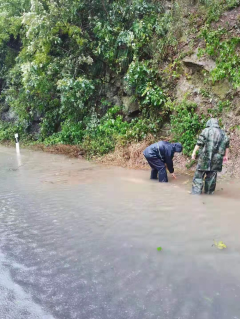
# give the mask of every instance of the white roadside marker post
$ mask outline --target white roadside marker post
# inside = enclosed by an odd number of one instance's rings
[[[18,138],[18,133],[16,133],[15,136],[16,148],[16,152],[19,153],[20,153],[20,148]]]

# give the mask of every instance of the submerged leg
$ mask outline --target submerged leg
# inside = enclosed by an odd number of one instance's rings
[[[168,180],[166,168],[164,163],[162,161],[160,165],[159,163],[159,168],[158,172],[159,182],[166,183],[168,182]]]
[[[157,172],[158,174],[159,182],[168,182],[167,172],[166,169],[165,165],[160,159],[156,158],[146,158],[148,162],[148,163],[152,169],[150,178],[153,179],[157,179]]]
[[[159,161],[162,162],[159,159],[155,158],[146,158],[148,162],[148,163],[152,169],[151,172],[150,179],[157,179],[158,172],[159,168]]]
[[[213,194],[215,190],[216,186],[217,176],[217,172],[211,171],[207,172],[206,171],[205,186],[205,193],[208,194]]]
[[[151,179],[157,179],[158,170],[154,168],[154,169],[151,170],[150,180]]]
[[[158,179],[160,183],[167,183],[168,181],[167,173],[165,165],[158,171]]]
[[[205,171],[202,171],[196,170],[193,180],[192,187],[192,194],[200,194],[202,193],[203,185],[203,180],[205,173]]]

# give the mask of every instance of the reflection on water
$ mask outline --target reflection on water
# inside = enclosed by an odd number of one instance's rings
[[[15,150],[0,147],[0,240],[0,279],[6,272],[7,282],[0,281],[0,290],[6,297],[0,298],[0,302],[6,311],[5,318],[29,318],[126,319],[130,318],[143,319],[153,318],[168,319],[240,319],[240,278],[239,274],[240,256],[240,240],[239,184],[235,182],[222,183],[214,196],[190,196],[191,176],[182,176],[166,185],[149,180],[149,172],[102,167],[86,162],[60,156],[22,150],[18,159]],[[212,246],[214,239],[223,241],[229,247],[225,250],[219,250]],[[160,245],[164,249],[160,252],[156,250]]]

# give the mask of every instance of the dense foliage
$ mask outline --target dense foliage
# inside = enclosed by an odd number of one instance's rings
[[[210,56],[214,58],[216,62],[216,67],[211,73],[211,79],[215,84],[215,82],[226,78],[230,80],[235,88],[240,87],[240,61],[238,49],[240,42],[240,37],[230,36],[226,37],[227,33],[226,29],[222,28],[212,31],[208,29],[210,28],[205,28],[202,32],[202,36],[203,36],[207,47],[199,52],[201,54],[207,53]]]
[[[54,140],[66,143],[77,143],[81,141],[83,136],[83,130],[87,129],[96,113],[102,115],[104,107],[101,101],[106,92],[102,92],[109,76],[125,76],[126,87],[134,92],[132,94],[147,111],[148,117],[152,115],[151,108],[159,108],[164,102],[164,94],[161,88],[161,79],[152,66],[150,59],[152,53],[149,45],[154,34],[162,36],[167,32],[164,28],[164,22],[165,16],[161,5],[153,1],[137,0],[129,2],[128,0],[112,1],[85,0],[77,1],[26,0],[10,2],[3,0],[0,9],[0,50],[1,68],[0,72],[1,82],[1,105],[2,109],[10,107],[15,112],[18,124],[26,131],[31,132],[31,126],[34,120],[38,120],[40,124],[40,133],[37,138],[44,139],[61,130],[62,138]]]
[[[191,154],[194,148],[196,141],[196,133],[200,131],[204,126],[206,122],[206,117],[203,115],[199,115],[196,111],[197,106],[195,103],[191,103],[186,101],[182,101],[184,102],[178,104],[174,103],[170,104],[170,108],[172,109],[173,113],[171,116],[171,121],[173,136],[176,139],[184,145],[183,153],[187,155]]]
[[[48,144],[62,143],[69,144],[81,144],[90,155],[103,154],[113,150],[117,142],[122,143],[144,139],[148,133],[157,134],[164,120],[172,111],[166,102],[172,91],[175,79],[179,77],[176,70],[176,56],[181,34],[181,22],[186,14],[182,13],[186,0],[172,1],[171,10],[166,10],[165,1],[149,0],[12,0],[1,0],[0,9],[0,107],[3,120],[0,124],[0,140],[12,139],[13,133],[17,130],[23,137]],[[235,87],[239,86],[239,61],[236,49],[239,44],[239,38],[223,39],[224,30],[212,31],[210,27],[211,22],[218,19],[224,10],[238,6],[239,0],[201,0],[189,1],[205,8],[206,17],[201,36],[205,41],[206,47],[204,52],[216,59],[217,67],[210,75],[213,82],[226,78],[233,82]],[[200,115],[195,115],[193,106],[189,107],[183,103],[176,109],[171,119],[175,138],[181,140],[189,153],[194,138],[201,128]],[[132,102],[140,106],[137,114],[129,118],[118,99],[109,97],[109,92],[116,81],[121,81],[119,88],[120,92],[112,95],[131,97]],[[171,67],[162,69],[167,63]]]

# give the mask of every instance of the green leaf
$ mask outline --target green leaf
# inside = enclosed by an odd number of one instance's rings
[[[162,250],[162,247],[158,247],[157,250],[160,251]]]

